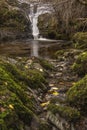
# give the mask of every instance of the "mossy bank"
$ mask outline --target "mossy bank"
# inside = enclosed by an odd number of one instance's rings
[[[20,59],[16,59],[16,61],[14,65],[12,62],[9,62],[9,57],[7,60],[5,57],[1,57],[0,60],[0,129],[5,130],[11,130],[9,129],[16,130],[14,129],[18,130],[35,129],[35,127],[41,127],[40,123],[38,122],[41,122],[39,116],[38,118],[38,114],[42,111],[40,104],[41,99],[38,99],[41,93],[43,95],[47,90],[47,83],[46,78],[47,74],[45,75],[44,69],[38,69],[34,68],[35,61],[30,60],[27,58]],[[33,126],[32,123],[35,123]],[[31,67],[32,69],[32,70],[30,69]],[[30,66],[29,64],[30,62]]]

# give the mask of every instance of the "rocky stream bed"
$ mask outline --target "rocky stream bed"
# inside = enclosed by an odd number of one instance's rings
[[[85,75],[86,71],[86,64],[83,62],[87,63],[86,57],[87,53],[80,49],[75,48],[71,42],[63,41],[57,41],[54,43],[49,42],[45,43],[39,41],[38,44],[39,45],[38,50],[38,57],[32,56],[31,41],[26,41],[25,47],[23,41],[17,42],[15,43],[5,44],[5,47],[2,43],[0,46],[2,47],[1,51],[0,62],[0,90],[1,88],[0,97],[0,126],[1,130],[11,130],[9,129],[16,130],[87,130],[86,105],[85,95],[86,91],[86,86],[85,84],[87,79],[86,75],[82,80],[80,75]],[[75,66],[81,64],[79,71]],[[79,85],[79,91],[76,89]],[[6,48],[6,53],[4,52]],[[85,87],[82,89],[83,85]],[[82,94],[84,96],[79,96]],[[80,60],[81,58],[84,60]],[[80,95],[77,94],[80,93]],[[79,62],[78,61],[79,58]]]

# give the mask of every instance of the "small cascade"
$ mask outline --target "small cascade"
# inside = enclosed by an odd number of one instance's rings
[[[34,40],[38,40],[39,32],[38,25],[37,27],[38,21],[38,17],[36,13],[33,19],[33,29],[32,27],[33,32],[32,33],[34,37]]]
[[[39,33],[38,24],[37,26],[38,22],[38,18],[41,14],[50,13],[49,7],[45,5],[44,6],[40,6],[37,4],[30,4],[30,12],[29,17],[31,22],[32,30],[32,34],[34,38],[34,40],[38,40],[39,38]]]
[[[38,19],[37,6],[36,5],[32,5],[31,3],[30,8],[30,12],[29,17],[31,22],[32,30],[32,34],[34,38],[34,40],[37,40],[39,35],[39,30],[37,25],[38,23]],[[35,9],[36,9],[36,10],[35,11]]]

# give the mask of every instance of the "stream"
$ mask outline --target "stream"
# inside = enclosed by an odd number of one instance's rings
[[[52,52],[57,51],[58,45],[59,44],[63,42],[64,41],[50,41],[52,42],[48,41],[39,41],[41,40],[37,41],[28,39],[29,40],[14,41],[8,42],[4,42],[6,43],[2,42],[0,44],[0,55],[9,56],[16,56],[21,57],[19,56],[27,57],[25,56],[29,57],[33,56],[37,57],[50,58],[51,56],[50,52],[51,53],[54,53]]]
[[[74,82],[76,81],[76,77],[75,75],[71,75],[71,72],[70,67],[72,63],[72,56],[69,60],[69,57],[63,58],[61,56],[62,60],[56,60],[52,59],[53,54],[63,46],[67,42],[60,40],[52,40],[41,37],[39,31],[37,24],[38,24],[38,19],[39,15],[46,13],[50,13],[50,11],[47,5],[42,6],[42,7],[36,4],[30,4],[30,11],[29,18],[31,22],[32,34],[34,39],[18,40],[6,42],[5,43],[3,42],[0,43],[0,55],[11,57],[11,56],[14,57],[39,57],[44,58],[49,60],[51,64],[53,64],[54,67],[56,71],[49,72],[50,74],[47,80],[48,80],[49,85],[48,87],[50,88],[48,92],[46,94],[44,98],[43,100],[42,98],[42,103],[47,102],[53,98],[55,97],[59,98],[63,100],[65,99],[65,93],[69,87],[71,87],[73,83]],[[57,121],[54,117],[54,121],[52,120],[51,122],[58,128],[56,129],[60,128],[60,130],[64,130],[63,123],[56,124],[55,121],[57,122]],[[43,108],[43,113],[39,116],[42,116],[39,118],[43,118],[44,111],[47,109],[44,106]],[[21,2],[19,3],[23,3],[25,1],[21,0],[23,1],[18,0]],[[71,129],[69,130],[73,130],[75,129]],[[55,127],[54,130],[56,130]],[[63,121],[62,119],[61,122]],[[45,120],[45,117],[44,118]]]
[[[29,12],[28,16],[31,23],[31,27],[33,39],[18,40],[10,42],[4,42],[6,43],[2,42],[0,44],[0,53],[1,55],[14,56],[25,56],[32,57],[30,56],[40,57],[47,58],[45,57],[49,58],[50,56],[50,52],[52,52],[52,48],[54,50],[53,48],[57,48],[57,46],[61,41],[54,40],[43,38],[43,36],[41,36],[39,31],[38,24],[38,19],[41,14],[50,13],[52,13],[52,9],[51,5],[47,4],[41,4],[40,1],[38,5],[38,2],[34,1],[30,2],[27,0],[18,0],[19,4],[21,4],[25,3],[30,5]]]

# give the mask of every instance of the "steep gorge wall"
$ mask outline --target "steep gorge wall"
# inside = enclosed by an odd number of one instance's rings
[[[19,4],[19,2],[15,0],[14,2],[10,1],[2,0],[0,2],[0,40],[4,40],[17,39],[26,38],[30,38],[32,37],[31,32],[31,27],[30,27],[31,25],[28,17],[29,5],[25,4]]]

